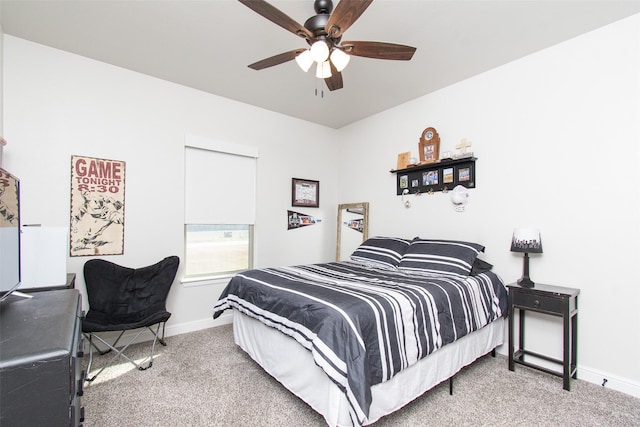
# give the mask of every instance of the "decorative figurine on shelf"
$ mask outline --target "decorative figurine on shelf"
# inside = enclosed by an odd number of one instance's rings
[[[419,148],[420,164],[425,164],[437,162],[439,160],[439,156],[440,138],[435,128],[431,127],[427,127],[423,132],[421,136],[419,144]]]
[[[471,147],[471,141],[469,141],[465,138],[463,138],[458,145],[457,144],[455,148],[459,151],[455,154],[454,158],[459,159],[464,158],[473,157],[473,152],[467,152],[467,148]]]

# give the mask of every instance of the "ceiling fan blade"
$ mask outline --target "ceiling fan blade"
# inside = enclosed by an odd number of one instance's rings
[[[345,41],[340,44],[344,48],[345,52],[351,55],[378,59],[399,60],[410,60],[416,50],[415,47],[397,44],[382,42],[360,41]]]
[[[325,30],[329,37],[338,38],[356,21],[369,6],[373,0],[340,0],[330,17],[325,27]]]
[[[298,23],[287,15],[264,0],[238,0],[243,4],[262,16],[285,29],[297,35],[306,39],[310,39],[314,36],[308,29]]]
[[[249,65],[248,67],[255,70],[259,70],[281,64],[289,61],[294,59],[294,58],[307,49],[299,48],[294,50],[286,52],[267,58]]]
[[[337,90],[343,88],[343,81],[341,73],[337,71],[334,65],[330,62],[331,69],[331,73],[332,73],[331,77],[324,79],[327,86],[330,91]]]

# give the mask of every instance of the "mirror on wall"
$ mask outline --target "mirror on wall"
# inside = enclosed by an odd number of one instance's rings
[[[360,244],[368,238],[368,227],[369,205],[368,202],[338,204],[337,225],[336,261],[348,260],[350,256]]]

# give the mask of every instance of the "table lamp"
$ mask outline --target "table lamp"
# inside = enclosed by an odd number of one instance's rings
[[[534,287],[534,283],[529,276],[529,253],[543,253],[542,248],[540,234],[537,229],[523,228],[514,229],[511,246],[511,252],[517,252],[524,253],[523,277],[516,282],[521,286],[530,288]]]

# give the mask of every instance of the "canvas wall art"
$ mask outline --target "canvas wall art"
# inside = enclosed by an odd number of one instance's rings
[[[78,156],[72,156],[71,169],[71,213],[70,240],[70,256],[120,255],[124,253],[125,195],[125,162],[120,161]]]

